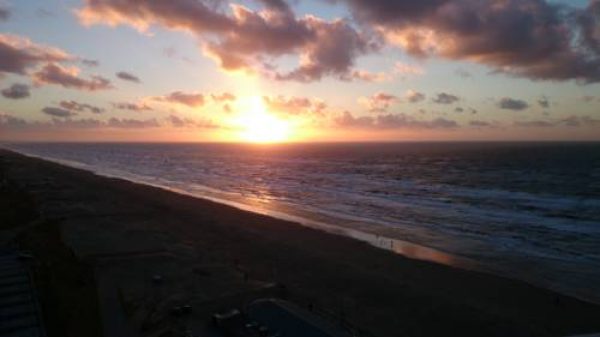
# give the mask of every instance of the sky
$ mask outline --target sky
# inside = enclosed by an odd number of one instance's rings
[[[271,142],[473,140],[600,140],[600,0],[421,0],[162,0],[151,1],[129,0],[0,0],[0,141],[162,141]]]

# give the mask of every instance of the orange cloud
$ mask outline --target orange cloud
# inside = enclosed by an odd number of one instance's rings
[[[16,35],[0,34],[0,72],[19,74],[24,75],[28,69],[37,67],[40,63],[55,62],[74,60],[75,58],[62,50],[57,48],[36,44],[27,38],[21,37]]]
[[[113,87],[108,79],[98,76],[93,76],[89,79],[84,79],[79,77],[79,69],[75,67],[64,67],[55,63],[49,63],[40,70],[33,74],[33,80],[36,85],[51,84],[62,86],[66,88],[92,91],[112,89]]]
[[[288,115],[298,115],[309,114],[322,115],[324,111],[327,107],[326,103],[320,100],[303,97],[289,97],[279,96],[269,97],[265,96],[263,99],[268,110],[276,113],[280,113]]]
[[[383,112],[387,111],[391,104],[399,99],[394,95],[380,92],[368,97],[363,97],[359,98],[359,103],[366,107],[370,112]]]
[[[201,41],[203,53],[216,60],[222,69],[230,71],[242,71],[265,74],[279,80],[314,81],[326,76],[331,76],[346,80],[351,79],[362,79],[366,76],[353,76],[354,59],[375,47],[365,35],[359,33],[347,22],[343,20],[326,21],[310,15],[298,18],[284,1],[262,1],[264,8],[257,10],[234,4],[230,4],[230,13],[223,12],[218,4],[211,2],[184,0],[157,1],[113,0],[86,0],[83,7],[75,11],[82,24],[129,25],[145,33],[151,25],[159,25],[166,28],[191,32]],[[296,69],[283,73],[277,70],[269,61],[284,55],[299,55],[300,63]]]

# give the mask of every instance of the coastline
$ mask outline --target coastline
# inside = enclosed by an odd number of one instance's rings
[[[377,335],[385,336],[403,335],[428,335],[454,327],[465,335],[482,335],[480,331],[487,331],[489,335],[523,335],[527,332],[547,336],[600,330],[600,323],[593,318],[600,316],[600,307],[510,279],[408,258],[373,247],[354,239],[303,226],[296,223],[238,209],[212,201],[122,179],[102,177],[91,172],[0,150],[0,157],[9,158],[9,175],[35,196],[46,216],[64,222],[84,220],[91,215],[118,226],[140,225],[135,230],[161,233],[151,240],[158,240],[160,246],[174,254],[194,255],[196,251],[208,252],[214,259],[223,261],[238,260],[256,279],[281,282],[293,292],[312,298],[322,298],[325,307],[336,307],[342,298],[342,305],[351,307],[346,314],[360,327],[374,329]],[[69,186],[67,196],[58,197],[60,207],[51,204],[63,186]],[[439,327],[425,326],[433,319],[441,323]],[[114,213],[129,208],[126,216]],[[77,208],[69,204],[69,200],[78,200]],[[51,181],[47,187],[39,182]]]
[[[487,257],[483,259],[455,252],[441,248],[432,243],[429,247],[427,243],[406,241],[411,234],[399,232],[392,226],[369,219],[356,218],[354,215],[324,214],[320,212],[296,209],[291,205],[257,199],[231,193],[226,193],[198,183],[182,185],[181,181],[165,179],[157,176],[139,174],[134,172],[90,165],[81,162],[43,156],[15,148],[6,147],[7,149],[28,157],[52,162],[61,165],[90,172],[96,175],[113,179],[118,179],[204,200],[208,200],[216,203],[302,225],[332,234],[345,236],[364,242],[375,247],[393,252],[409,258],[433,262],[460,268],[501,276],[509,275],[510,278],[517,280],[596,304],[600,304],[600,294],[597,287],[589,282],[571,282],[571,280],[586,279],[579,277],[577,268],[570,268],[563,264],[562,270],[551,271],[555,274],[545,274],[545,270],[538,270],[533,262],[520,263],[529,260],[527,254],[521,254],[520,259],[505,260]]]
[[[153,183],[139,179],[125,177],[116,173],[101,172],[84,164],[26,153],[11,149],[4,149],[24,156],[54,163],[64,166],[89,172],[101,177],[126,181],[135,184],[148,186],[174,193],[202,200],[206,200],[245,211],[293,223],[325,232],[331,234],[344,236],[364,242],[372,246],[398,254],[408,258],[432,262],[465,269],[476,269],[480,271],[486,271],[480,266],[476,267],[477,262],[468,258],[446,252],[441,250],[385,235],[354,229],[348,226],[337,225],[332,222],[319,221],[278,211],[257,208],[244,203],[208,195],[200,195],[178,188]]]

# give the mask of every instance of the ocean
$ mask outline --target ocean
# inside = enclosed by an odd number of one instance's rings
[[[600,304],[600,143],[357,143],[264,145],[234,144],[20,143],[1,146],[26,154],[93,171],[101,175],[118,177],[232,205],[244,209],[300,222],[306,225],[364,240],[374,245],[412,257],[483,271],[521,280]]]

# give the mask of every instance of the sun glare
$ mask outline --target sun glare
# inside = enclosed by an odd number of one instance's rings
[[[238,114],[237,123],[240,129],[239,137],[242,141],[257,143],[271,143],[284,142],[289,140],[291,136],[292,130],[291,124],[287,121],[280,118],[268,112],[261,97],[257,96],[253,96],[245,99],[241,99],[238,105]]]

